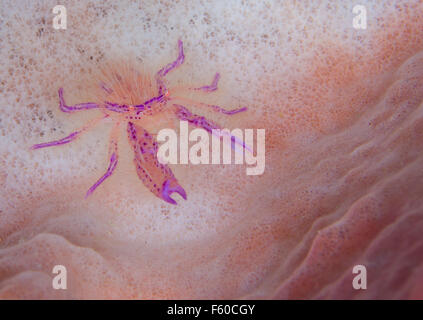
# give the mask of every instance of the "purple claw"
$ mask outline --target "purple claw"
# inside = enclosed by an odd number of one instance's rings
[[[175,192],[182,196],[183,200],[187,200],[187,196],[185,190],[179,185],[174,186],[176,187],[170,187],[170,182],[171,184],[170,178],[163,183],[162,194],[162,199],[171,204],[177,204],[175,200],[170,197],[171,194]]]

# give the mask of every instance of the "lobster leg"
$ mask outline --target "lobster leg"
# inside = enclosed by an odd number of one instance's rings
[[[227,115],[233,115],[247,110],[247,107],[237,108],[238,109],[227,110],[219,106],[215,105],[208,104],[200,102],[190,99],[177,96],[173,96],[168,100],[178,100],[191,105],[196,106],[210,108],[217,112]]]
[[[173,104],[175,111],[176,116],[181,120],[186,121],[190,123],[195,126],[200,127],[212,134],[216,134],[217,130],[219,133],[219,137],[223,137],[222,136],[227,133],[223,130],[216,124],[202,116],[197,115],[192,113],[185,107],[181,105],[177,104]],[[246,145],[243,141],[232,135],[230,135],[231,141],[237,144],[251,152],[252,152],[251,148]],[[236,148],[231,144],[232,149]]]
[[[184,55],[183,48],[183,44],[181,40],[178,40],[178,45],[179,53],[177,59],[171,63],[168,64],[157,72],[156,75],[156,81],[158,90],[160,95],[164,94],[166,91],[166,87],[164,83],[164,77],[165,77],[167,73],[181,65],[184,61],[185,56]]]
[[[92,194],[99,185],[105,181],[108,177],[112,175],[117,165],[118,161],[118,155],[117,138],[117,134],[119,126],[119,123],[116,123],[113,128],[111,134],[110,138],[109,153],[109,165],[106,171],[102,177],[96,181],[96,183],[90,187],[85,196],[85,198],[86,198]]]
[[[74,140],[79,136],[90,129],[91,129],[102,120],[107,117],[103,116],[100,118],[98,118],[91,121],[86,124],[81,128],[76,131],[73,132],[67,136],[61,139],[43,143],[33,145],[31,148],[32,150],[48,147],[61,145],[69,143]]]
[[[220,74],[218,73],[216,73],[211,84],[209,85],[204,86],[196,88],[192,88],[192,90],[194,90],[206,92],[212,92],[217,90],[218,89],[217,85],[220,78]]]
[[[59,88],[58,92],[59,96],[60,106],[60,110],[64,112],[69,113],[76,111],[93,109],[100,108],[98,104],[90,102],[86,103],[83,103],[71,106],[66,105],[63,95],[63,88]]]

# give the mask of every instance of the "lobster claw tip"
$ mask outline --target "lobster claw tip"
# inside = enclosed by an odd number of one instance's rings
[[[178,185],[178,186],[173,189],[175,191],[173,192],[177,192],[184,200],[187,200],[187,195],[185,191],[182,187]]]
[[[176,206],[177,202],[175,200],[170,197],[172,193],[176,192],[177,193],[185,200],[187,200],[187,195],[184,189],[178,184],[175,185],[177,186],[171,187],[170,185],[171,181],[169,179],[164,182],[162,192],[162,199],[171,204],[175,204]]]

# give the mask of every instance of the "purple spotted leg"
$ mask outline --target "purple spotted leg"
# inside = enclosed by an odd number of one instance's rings
[[[57,146],[69,143],[74,140],[82,134],[92,128],[102,120],[108,116],[101,116],[103,117],[99,118],[93,120],[89,122],[81,128],[73,132],[67,136],[61,139],[43,143],[33,145],[31,148],[33,150],[47,147],[56,146]]]
[[[183,45],[182,41],[178,39],[178,45],[179,53],[177,59],[171,63],[168,64],[157,72],[156,77],[156,81],[158,89],[160,95],[164,94],[166,91],[166,87],[164,83],[164,77],[165,77],[167,73],[181,65],[184,61],[185,55],[184,57]]]
[[[66,144],[74,140],[84,132],[91,128],[101,120],[105,118],[104,116],[94,120],[85,125],[80,129],[71,133],[67,136],[61,139],[44,143],[36,144],[31,147],[32,150],[48,147],[61,145]],[[100,107],[97,104],[89,102],[87,103],[83,103],[71,106],[66,105],[63,95],[63,88],[59,88],[58,92],[59,98],[59,104],[60,110],[64,112],[69,113],[81,110],[86,110],[98,108]]]
[[[177,100],[196,106],[200,106],[210,108],[217,112],[227,115],[233,115],[247,110],[247,107],[237,108],[238,109],[227,110],[219,106],[203,103],[186,98],[182,97],[173,96],[168,99],[171,100]],[[201,91],[208,93],[216,91],[218,88],[218,82],[220,78],[220,74],[216,73],[213,79],[211,84],[196,88],[190,88],[190,90]]]
[[[216,73],[211,84],[209,85],[204,86],[196,88],[192,88],[192,90],[207,92],[212,92],[217,90],[218,88],[218,82],[220,78],[220,74],[218,73]]]
[[[117,136],[117,131],[120,123],[116,123],[111,133],[109,151],[109,165],[106,171],[103,175],[102,177],[101,177],[90,187],[85,196],[85,198],[89,197],[96,189],[99,185],[105,181],[106,179],[112,175],[117,165],[118,161],[118,157]]]
[[[216,134],[214,130],[221,130],[221,127],[209,120],[202,116],[197,115],[192,113],[185,107],[181,105],[177,104],[172,104],[175,108],[175,113],[178,118],[183,121],[186,121],[190,123],[195,126],[200,127],[212,134]],[[244,143],[244,142],[240,140],[235,136],[231,135],[231,141],[252,152],[251,148]],[[221,136],[226,132],[222,130],[219,137],[223,137]],[[231,144],[232,149],[235,149],[233,145]]]
[[[82,110],[87,110],[99,108],[101,107],[95,103],[90,102],[78,104],[71,106],[66,105],[63,95],[63,88],[59,88],[58,92],[59,96],[60,106],[60,110],[64,112],[69,113]]]
[[[117,165],[118,159],[118,157],[117,152],[113,152],[110,158],[110,163],[108,168],[106,172],[95,184],[90,187],[85,196],[85,198],[89,197],[101,183],[105,181],[108,177],[112,175]]]

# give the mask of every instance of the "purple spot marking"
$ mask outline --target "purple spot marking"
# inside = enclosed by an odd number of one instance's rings
[[[133,106],[138,109],[139,109],[136,114],[138,115],[140,113],[144,110],[145,110],[146,107],[150,108],[150,105],[155,102],[157,101],[161,101],[163,99],[164,95],[162,94],[158,95],[160,96],[154,97],[144,102],[143,104]]]
[[[131,136],[129,136],[133,139],[132,140],[136,142],[136,131],[133,123],[132,122],[128,122],[128,126]]]
[[[126,105],[121,105],[114,103],[112,103],[107,101],[105,102],[106,106],[106,110],[107,108],[108,110],[120,113],[124,113],[129,111],[129,107]]]

